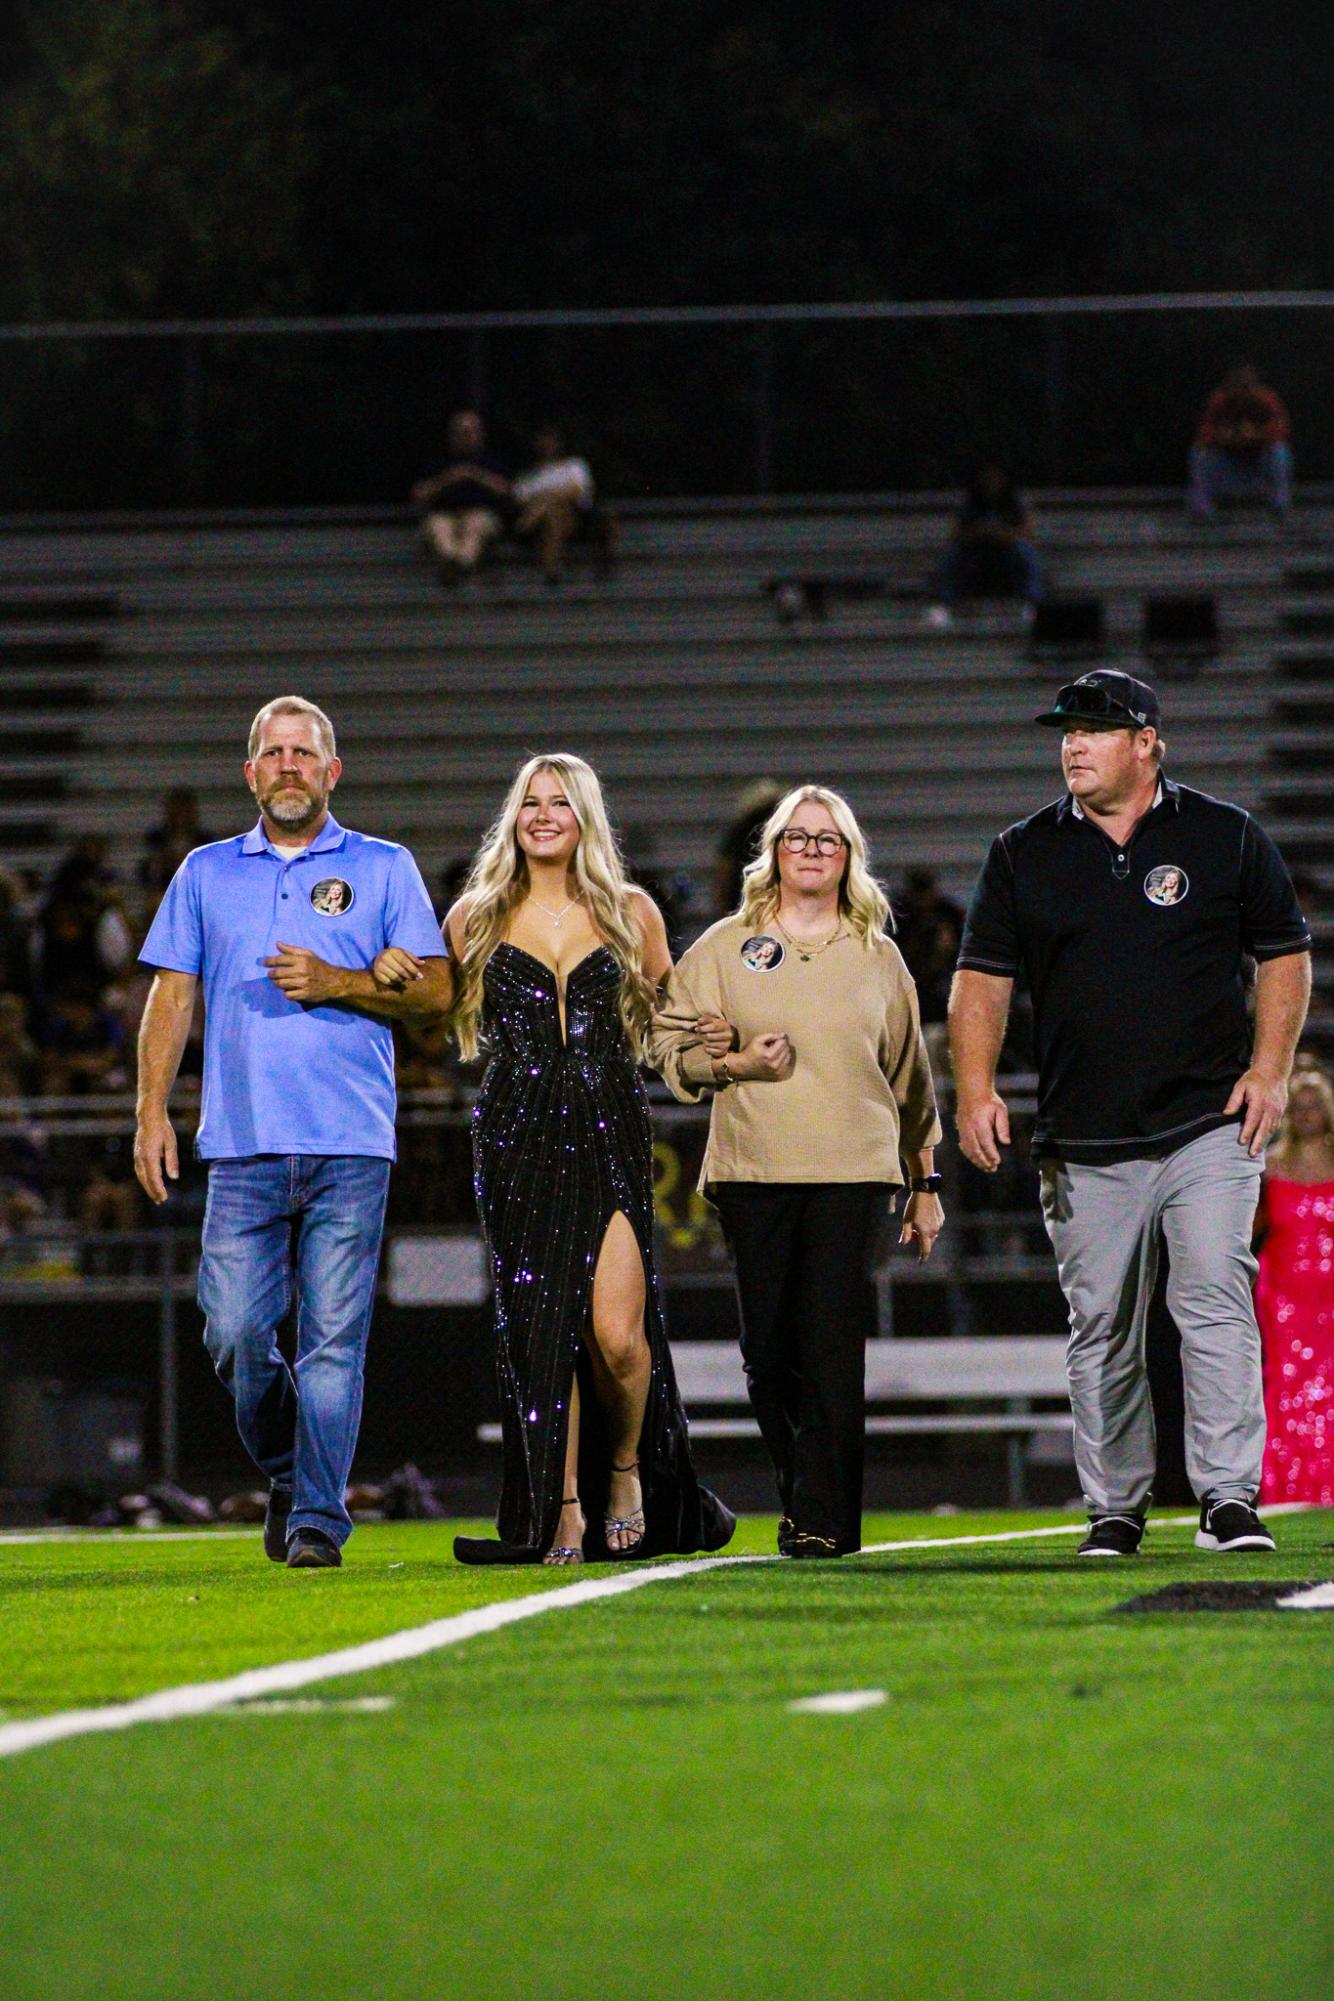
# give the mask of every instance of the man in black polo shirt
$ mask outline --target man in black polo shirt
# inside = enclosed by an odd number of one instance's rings
[[[1043,1209],[1070,1315],[1068,1366],[1077,1465],[1092,1522],[1080,1554],[1118,1556],[1139,1550],[1157,1453],[1144,1357],[1145,1324],[1162,1240],[1170,1253],[1168,1303],[1182,1340],[1188,1470],[1202,1509],[1196,1544],[1210,1550],[1273,1550],[1273,1540],[1255,1512],[1265,1432],[1250,1241],[1266,1143],[1285,1106],[1287,1080],[1310,993],[1310,938],[1278,850],[1244,810],[1163,778],[1160,706],[1151,687],[1120,672],[1099,669],[1066,687],[1038,722],[1061,729],[1066,796],[997,837],[972,896],[949,1014],[961,1146],[975,1167],[995,1172],[1010,1124],[994,1078],[1015,976],[1025,974],[1032,996],[1040,1084],[1033,1152],[1041,1167]],[[1257,961],[1254,1027],[1246,1016],[1246,958]]]

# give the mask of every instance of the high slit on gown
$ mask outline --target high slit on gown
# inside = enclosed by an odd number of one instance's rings
[[[459,1538],[456,1554],[471,1562],[536,1562],[555,1541],[562,1501],[571,1387],[577,1370],[580,1387],[579,1493],[587,1525],[583,1552],[592,1559],[609,1557],[603,1531],[611,1457],[584,1344],[597,1261],[612,1218],[623,1213],[638,1244],[645,1275],[645,1330],[651,1358],[651,1379],[638,1453],[647,1531],[633,1556],[722,1548],[734,1532],[735,1518],[696,1478],[654,1270],[652,1133],[646,1092],[625,1041],[618,1010],[620,968],[607,947],[598,946],[572,968],[566,982],[566,1023],[563,1037],[556,977],[544,963],[508,941],[497,947],[484,972],[483,1034],[491,1053],[473,1116],[474,1175],[493,1279],[503,1451],[498,1542]]]

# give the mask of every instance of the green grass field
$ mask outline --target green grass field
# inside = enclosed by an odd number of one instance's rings
[[[6,2001],[438,2001],[459,1997],[626,2001],[800,2001],[869,1996],[929,2001],[1312,2001],[1334,1991],[1334,1614],[1269,1611],[1123,1617],[1114,1610],[1132,1596],[1185,1579],[1334,1577],[1334,1515],[1282,1518],[1276,1560],[1201,1556],[1185,1527],[1156,1529],[1138,1562],[1078,1562],[1075,1535],[971,1545],[950,1538],[1069,1523],[1063,1516],[875,1517],[867,1541],[921,1539],[921,1546],[824,1565],[754,1564],[706,1570],[594,1603],[572,1604],[409,1662],[302,1690],[307,1709],[245,1708],[47,1745],[0,1760],[0,1995]],[[289,1573],[264,1563],[256,1537],[0,1544],[0,1723],[107,1703],[363,1642],[496,1600],[569,1586],[571,1573],[462,1571],[449,1554],[454,1524],[362,1529],[340,1573]],[[844,1716],[790,1712],[791,1700],[845,1690],[884,1690],[882,1705]],[[733,1549],[772,1550],[773,1521],[749,1519]]]

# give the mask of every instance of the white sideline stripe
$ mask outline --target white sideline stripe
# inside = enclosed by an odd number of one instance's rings
[[[1277,1606],[1281,1609],[1319,1610],[1334,1610],[1334,1581],[1328,1581],[1278,1599]]]
[[[867,1689],[852,1691],[830,1692],[790,1701],[786,1706],[788,1712],[796,1714],[845,1715],[857,1713],[881,1706],[888,1701],[887,1691],[880,1689]]]
[[[369,1672],[411,1660],[547,1612],[623,1595],[656,1582],[699,1576],[720,1569],[784,1561],[768,1554],[690,1558],[633,1569],[488,1605],[327,1654],[252,1669],[221,1680],[181,1685],[124,1703],[66,1712],[0,1725],[0,1758],[70,1738],[119,1731],[144,1723],[168,1722],[207,1714],[257,1698],[290,1693],[319,1682]],[[924,1537],[869,1545],[860,1553],[870,1555],[1012,1542],[1084,1533],[1083,1519],[1055,1527],[960,1536]],[[1195,1525],[1195,1513],[1158,1520],[1159,1527]],[[1302,1511],[1303,1504],[1288,1504],[1269,1513]]]

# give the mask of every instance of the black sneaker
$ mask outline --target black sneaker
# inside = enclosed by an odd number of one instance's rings
[[[268,1498],[264,1522],[263,1544],[265,1554],[271,1561],[281,1564],[286,1562],[288,1517],[292,1503],[291,1487],[272,1485]]]
[[[1251,1505],[1242,1500],[1230,1499],[1211,1503],[1207,1501],[1202,1505],[1199,1528],[1195,1537],[1196,1547],[1216,1552],[1253,1551],[1274,1553],[1275,1541]]]
[[[340,1567],[342,1561],[340,1547],[329,1537],[317,1529],[299,1526],[289,1537],[285,1560],[288,1568]]]
[[[1145,1530],[1145,1519],[1139,1515],[1110,1513],[1092,1516],[1089,1530],[1078,1549],[1078,1555],[1092,1557],[1120,1557],[1138,1555]]]

